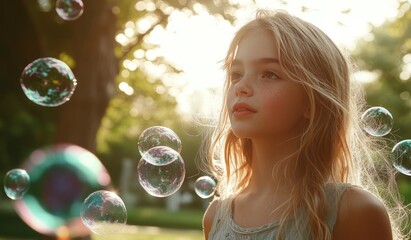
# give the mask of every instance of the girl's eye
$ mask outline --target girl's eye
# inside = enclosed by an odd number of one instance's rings
[[[261,77],[267,79],[277,79],[280,77],[277,74],[271,71],[264,71],[263,73],[262,71]]]
[[[237,80],[241,79],[242,75],[240,73],[236,72],[231,72],[230,75],[230,80],[233,81],[237,81]]]

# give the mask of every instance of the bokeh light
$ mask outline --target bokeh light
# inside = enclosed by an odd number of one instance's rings
[[[391,157],[393,165],[397,170],[403,174],[410,176],[411,176],[411,140],[407,139],[399,142],[394,146],[391,153]]]
[[[105,187],[110,183],[110,176],[105,168],[96,156],[87,150],[78,146],[65,144],[61,144],[34,151],[28,158],[23,165],[30,177],[30,187],[22,199],[14,202],[15,210],[23,221],[33,229],[43,234],[51,236],[56,236],[59,229],[67,229],[71,237],[84,236],[89,234],[89,230],[84,226],[80,218],[80,211],[83,201],[90,193]]]
[[[202,176],[197,179],[195,183],[195,191],[198,196],[204,199],[208,198],[214,195],[215,191],[216,184],[214,180],[211,177],[207,176]]]
[[[184,181],[185,175],[185,165],[183,160],[179,154],[177,159],[165,165],[155,165],[150,163],[143,158],[141,158],[137,168],[137,173],[139,182],[146,192],[153,196],[158,197],[166,197],[171,195],[177,191],[181,186]]]
[[[363,125],[363,129],[368,133],[373,136],[380,137],[388,134],[391,130],[393,126],[393,118],[390,112],[386,109],[382,107],[371,107],[364,112],[361,118],[362,123]]]
[[[124,203],[120,197],[113,192],[103,190],[99,190],[90,194],[85,200],[82,206],[81,211],[81,218],[84,224],[92,231],[97,234],[112,234],[121,231],[125,225],[127,220],[127,211]]]
[[[47,57],[45,58],[39,58],[26,66],[21,75],[20,81],[23,91],[28,98],[30,100],[38,105],[50,107],[58,106],[70,100],[70,98],[74,92],[77,82],[71,69],[63,62],[54,58]]]
[[[9,171],[5,174],[4,181],[4,190],[6,194],[9,198],[13,200],[20,199],[22,198],[29,188],[30,182],[30,178],[26,171],[23,169],[13,169]]]
[[[150,148],[157,146],[166,146],[171,148],[180,153],[182,147],[180,139],[176,133],[170,129],[166,127],[160,126],[154,126],[146,129],[141,133],[138,142],[138,148],[142,157]]]
[[[84,5],[82,1],[83,0],[57,0],[56,5],[56,11],[59,16],[63,19],[67,21],[70,21],[78,19],[83,13],[84,9]]]

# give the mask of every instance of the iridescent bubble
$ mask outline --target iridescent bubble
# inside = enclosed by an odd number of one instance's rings
[[[178,153],[178,158],[170,163],[163,165],[155,165],[150,163],[143,158],[142,157],[139,163],[137,169],[138,178],[139,182],[146,192],[153,196],[158,197],[166,197],[171,195],[177,191],[181,186],[184,180],[185,176],[185,165],[183,160]]]
[[[57,236],[65,232],[69,234],[70,239],[89,235],[90,231],[82,222],[80,216],[80,212],[84,199],[91,193],[98,190],[103,189],[110,184],[110,177],[107,171],[101,162],[94,154],[87,150],[78,146],[65,144],[59,144],[52,146],[37,150],[32,153],[24,163],[23,167],[30,176],[30,187],[23,198],[19,201],[14,201],[15,210],[22,220],[29,226],[36,231],[44,235],[53,236]]]
[[[26,193],[29,188],[30,182],[30,178],[27,172],[23,169],[13,169],[9,171],[5,174],[4,181],[4,190],[6,194],[10,199],[14,200],[23,198],[24,194]]]
[[[26,66],[22,73],[20,80],[21,86],[26,96],[33,102],[42,106],[54,107],[62,104],[68,101],[74,92],[77,82],[70,68],[63,62],[57,59],[47,57],[38,59]]]
[[[160,126],[154,126],[146,129],[141,133],[138,142],[138,148],[142,157],[150,148],[158,146],[166,146],[171,148],[180,153],[182,147],[180,139],[175,132],[170,129],[166,127]]]
[[[82,1],[83,0],[57,0],[56,5],[56,11],[59,16],[63,19],[69,21],[75,20],[79,18],[83,13],[84,9],[84,5]]]
[[[207,176],[202,176],[197,179],[195,183],[195,191],[198,196],[205,199],[206,198],[208,198],[214,195],[215,191],[216,184],[214,180],[211,177]]]
[[[391,130],[393,126],[393,118],[390,112],[386,109],[382,107],[371,107],[364,112],[361,118],[361,120],[363,125],[363,129],[368,133],[373,136],[380,137],[385,135],[389,133]]]
[[[144,152],[143,158],[148,162],[154,165],[166,165],[178,159],[180,156],[178,152],[171,148],[166,146],[158,146],[150,148],[148,151]]]
[[[103,190],[98,191],[94,192],[87,197],[84,202],[81,209],[81,218],[84,224],[92,231],[97,234],[112,234],[121,231],[125,225],[127,220],[127,211],[124,203],[121,198],[112,192]]]
[[[405,140],[398,142],[393,148],[391,153],[391,157],[393,164],[394,167],[400,172],[406,175],[411,176],[411,140]]]

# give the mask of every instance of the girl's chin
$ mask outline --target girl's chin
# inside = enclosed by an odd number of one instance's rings
[[[242,130],[236,129],[232,129],[233,133],[237,138],[246,139],[251,139],[258,136],[258,134],[256,134],[256,132],[248,130],[240,129]]]

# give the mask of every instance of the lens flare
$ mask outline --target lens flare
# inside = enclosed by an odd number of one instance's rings
[[[105,168],[96,156],[87,150],[78,146],[72,145],[61,144],[34,151],[28,158],[23,165],[30,177],[30,187],[22,199],[14,202],[15,210],[24,222],[36,231],[45,235],[56,236],[61,229],[67,229],[71,237],[79,237],[88,235],[89,231],[83,224],[80,218],[80,210],[84,199],[91,193],[97,190],[105,188],[110,182],[110,176]]]

